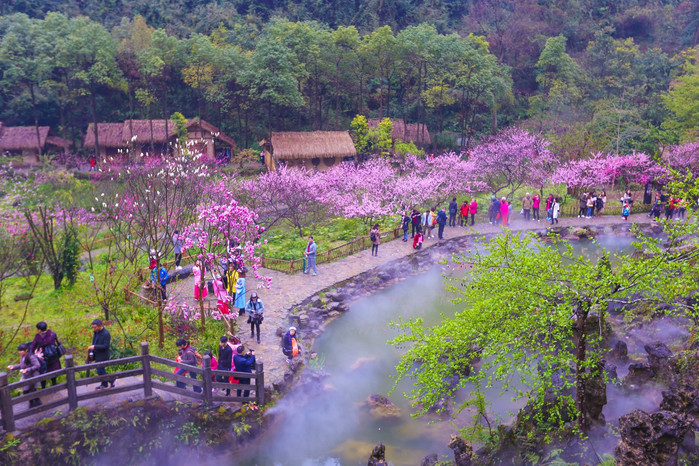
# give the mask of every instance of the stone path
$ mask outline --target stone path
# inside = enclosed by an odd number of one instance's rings
[[[408,256],[416,252],[412,248],[412,241],[404,242],[398,239],[380,244],[378,257],[372,257],[370,250],[365,250],[337,261],[318,266],[318,276],[307,275],[300,273],[290,275],[262,268],[261,273],[272,278],[272,284],[269,290],[256,288],[260,282],[253,277],[247,278],[247,292],[257,291],[265,306],[265,319],[261,327],[261,344],[257,344],[248,334],[249,326],[246,322],[247,316],[237,317],[239,335],[245,345],[254,348],[257,356],[264,363],[266,384],[275,383],[283,379],[288,370],[285,356],[281,352],[280,339],[275,333],[278,327],[288,328],[288,312],[294,305],[315,294],[338,283],[391,261]],[[627,223],[619,216],[612,215],[589,219],[571,217],[560,219],[558,226],[562,227],[615,225],[626,223],[648,224],[652,221],[647,214],[632,214]],[[477,224],[473,227],[445,227],[444,241],[469,236],[495,234],[501,231],[501,227],[483,223]],[[169,297],[194,304],[193,293],[193,278],[171,284],[168,288]],[[518,219],[519,215],[515,214],[510,228],[514,230],[542,230],[551,224],[544,220],[537,222]],[[444,242],[436,239],[437,228],[434,232],[435,239],[426,239],[423,250]],[[221,323],[221,335],[225,328]]]

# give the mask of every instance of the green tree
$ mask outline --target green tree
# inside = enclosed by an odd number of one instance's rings
[[[112,37],[101,25],[83,17],[78,17],[70,20],[69,26],[70,32],[66,37],[65,48],[60,51],[59,60],[65,67],[68,74],[67,79],[72,87],[78,95],[87,97],[89,101],[95,138],[95,154],[99,155],[99,137],[97,129],[98,118],[97,105],[97,97],[106,90],[116,90],[124,92],[127,88],[126,82],[116,60],[116,43]]]
[[[612,262],[607,254],[597,262],[574,253],[571,246],[557,238],[550,244],[542,243],[534,234],[520,235],[507,232],[490,240],[483,240],[482,248],[457,258],[456,262],[467,266],[469,271],[461,286],[449,286],[465,309],[427,329],[420,319],[400,323],[404,333],[392,342],[397,345],[410,345],[397,368],[398,378],[415,377],[415,387],[408,396],[423,415],[446,399],[456,404],[458,413],[498,381],[517,398],[528,398],[533,405],[533,424],[543,431],[562,429],[566,422],[574,420],[579,431],[586,432],[594,420],[588,407],[588,395],[591,384],[599,386],[604,377],[601,361],[607,347],[604,343],[606,313],[610,302],[639,303],[674,302],[693,288],[696,275],[691,264],[699,252],[680,248],[687,234],[698,229],[692,222],[667,227],[668,247],[659,240],[641,236],[636,246],[645,254],[621,254]],[[457,390],[468,391],[463,402],[453,401]],[[457,384],[445,384],[444,378],[459,376]],[[471,370],[478,360],[481,364],[477,371]]]
[[[0,43],[0,67],[3,71],[1,85],[6,88],[20,88],[29,94],[31,104],[36,136],[37,151],[40,155],[43,151],[39,129],[38,106],[38,98],[37,93],[44,82],[49,78],[53,63],[49,53],[49,39],[43,30],[41,22],[30,18],[24,14],[17,14],[8,20],[9,27],[5,32]]]
[[[360,52],[373,67],[376,71],[376,76],[378,83],[379,118],[390,117],[391,87],[391,83],[397,66],[399,48],[397,40],[392,31],[390,26],[384,26],[376,29],[370,34],[364,37],[360,46]],[[387,110],[384,115],[384,105]]]
[[[360,157],[369,153],[369,131],[368,122],[365,116],[361,115],[356,115],[352,121],[350,127],[350,134],[353,140],[356,149]]]
[[[684,132],[687,136],[692,137],[699,132],[699,49],[693,49],[683,54],[686,60],[681,73],[676,79],[671,88],[664,96],[664,103],[673,115],[672,120],[667,123],[668,128],[678,129]]]

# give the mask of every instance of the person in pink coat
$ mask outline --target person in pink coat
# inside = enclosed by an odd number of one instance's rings
[[[504,196],[501,200],[501,208],[500,210],[502,222],[502,226],[508,226],[509,214],[509,203],[508,205],[507,200]]]
[[[200,297],[200,284],[202,279],[202,275],[206,273],[205,272],[202,262],[198,259],[192,269],[192,273],[194,278],[194,299],[199,301]],[[207,288],[205,282],[201,290],[201,298],[204,299],[207,295]]]
[[[477,206],[478,206],[477,202],[475,198],[473,198],[471,203],[469,207],[471,216],[471,226],[473,226],[475,222],[475,215],[477,212]]]

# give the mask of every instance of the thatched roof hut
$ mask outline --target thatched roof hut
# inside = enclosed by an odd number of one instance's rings
[[[100,145],[104,147],[116,148],[120,148],[124,146],[123,137],[123,123],[98,123],[97,127],[99,140]],[[83,147],[88,148],[94,148],[95,142],[94,124],[90,123],[85,136]]]
[[[151,141],[151,122],[152,128],[153,143],[161,147],[175,140],[177,127],[174,121],[169,120],[167,124],[167,135],[166,130],[165,119],[155,119],[151,120],[127,120],[122,123],[97,123],[98,135],[101,152],[112,152],[116,149],[126,149],[132,141],[139,146],[147,146]],[[235,141],[230,137],[222,133],[219,128],[204,120],[194,119],[187,119],[187,128],[189,140],[203,140],[206,147],[206,152],[213,156],[213,139],[219,140],[228,145],[233,149],[237,148]],[[89,123],[84,140],[84,148],[95,148],[94,125]]]
[[[269,169],[273,169],[276,162],[283,162],[292,165],[304,166],[321,169],[330,167],[346,158],[355,157],[357,153],[348,131],[314,131],[312,132],[272,132],[269,140],[265,139],[260,142],[265,154],[265,163]]]
[[[37,141],[37,128],[33,126],[6,126],[0,123],[0,152],[8,152],[23,156],[24,163],[30,164],[37,163],[39,154],[48,151],[54,151],[67,152],[72,146],[72,142],[68,140],[52,135],[49,126],[42,126],[38,127],[39,137]]]
[[[35,126],[24,126],[12,127],[4,126],[0,135],[0,150],[13,151],[21,152],[26,150],[33,151],[37,149],[37,144],[43,151],[50,129],[47,125],[39,127],[39,141],[37,141],[37,134]]]
[[[431,137],[428,129],[425,124],[413,123],[405,123],[403,119],[392,120],[393,128],[391,138],[394,140],[400,140],[404,142],[412,142],[419,146],[427,146],[431,144]],[[373,129],[377,128],[381,120],[379,119],[368,119],[368,126]]]
[[[352,140],[347,131],[314,131],[312,132],[272,132],[271,139],[272,153],[276,159],[290,160],[319,158],[324,157],[351,157],[356,156],[356,150]]]

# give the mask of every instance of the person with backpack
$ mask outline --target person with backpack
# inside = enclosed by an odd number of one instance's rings
[[[19,370],[21,374],[21,379],[24,380],[30,379],[39,375],[40,366],[41,366],[39,359],[36,355],[30,352],[30,344],[23,343],[18,346],[18,351],[20,358],[20,363],[17,365],[8,365],[7,368],[10,371]],[[27,394],[36,391],[36,383],[31,383],[23,387],[23,394]],[[29,408],[33,408],[42,404],[41,400],[37,397],[29,400]]]
[[[181,338],[176,341],[176,345],[178,348],[178,355],[181,363],[193,366],[201,367],[203,358],[195,348],[191,347],[189,343],[184,339]],[[174,371],[176,375],[186,375],[189,371],[189,376],[193,379],[197,380],[197,374],[182,368],[178,368]],[[176,388],[186,389],[186,385],[184,382],[176,381]],[[202,387],[193,385],[194,392],[198,393],[202,393]]]
[[[411,230],[413,239],[420,227],[420,223],[421,217],[419,212],[417,209],[413,209],[411,216],[411,220],[412,228]]]
[[[94,319],[91,324],[93,331],[93,336],[92,345],[88,347],[88,352],[92,352],[94,356],[94,362],[102,362],[110,360],[110,354],[111,336],[108,330],[104,326],[100,319]],[[110,388],[114,388],[115,384],[115,379],[110,380],[102,380],[100,386],[96,387],[96,390]],[[96,371],[98,375],[107,375],[106,367],[99,367]]]
[[[442,240],[444,239],[443,237],[444,229],[447,223],[447,216],[445,211],[442,207],[442,209],[440,209],[437,215],[438,233],[438,239]]]
[[[220,339],[220,343],[218,353],[218,369],[224,371],[232,371],[233,351],[232,346],[228,344],[228,337],[224,335]],[[215,379],[221,383],[229,383],[229,377],[220,375]],[[226,396],[230,396],[230,389],[226,389]]]
[[[437,207],[433,207],[430,211],[428,216],[429,226],[430,238],[434,238],[433,233],[434,228],[437,226],[437,213],[435,212],[436,208]]]
[[[450,202],[448,208],[449,206],[449,226],[451,227],[455,227],[456,225],[456,216],[458,208],[458,205],[456,201],[456,200],[455,196]]]
[[[37,332],[30,346],[30,352],[40,357],[45,361],[46,367],[46,372],[53,372],[61,369],[60,357],[62,356],[58,345],[60,344],[55,333],[49,329],[46,323],[42,321],[36,324]],[[50,380],[52,385],[57,385],[57,378],[55,377]],[[42,389],[46,387],[46,380],[41,382]]]
[[[249,300],[245,308],[249,316],[248,321],[251,327],[251,338],[254,338],[255,334],[255,328],[257,331],[257,343],[260,344],[260,325],[264,319],[264,306],[262,300],[258,296],[256,292],[252,292]]]
[[[622,219],[623,217],[626,222],[628,219],[628,217],[630,213],[630,206],[628,203],[624,203],[622,209]]]
[[[499,200],[493,195],[491,196],[492,218],[492,224],[496,226],[499,222],[501,218],[501,204]]]
[[[244,354],[245,350],[244,346],[242,345],[237,347],[234,357],[234,364],[237,372],[252,373],[256,363],[254,352],[254,350],[250,349],[248,350],[247,354]],[[248,397],[250,393],[250,389],[244,390],[237,389],[237,396],[241,398],[241,391],[243,397]],[[250,378],[238,378],[239,384],[248,385],[250,384]]]
[[[379,224],[375,224],[370,231],[369,238],[372,244],[372,248],[371,253],[372,256],[378,256],[378,249],[380,242],[380,237]]]
[[[284,336],[282,343],[282,350],[283,354],[287,357],[287,362],[290,363],[292,359],[300,354],[300,347],[298,344],[296,327],[291,326]]]
[[[586,216],[587,208],[587,193],[583,193],[579,200],[579,207],[578,218],[581,218]]]
[[[412,220],[410,216],[405,212],[402,218],[401,226],[403,231],[403,237],[402,241],[407,243],[408,239],[408,235],[409,225],[411,224]]]
[[[180,265],[182,257],[182,244],[183,242],[181,237],[179,234],[179,230],[175,230],[173,236],[172,240],[173,244],[173,250],[175,257],[175,270],[178,271],[182,269]]]

